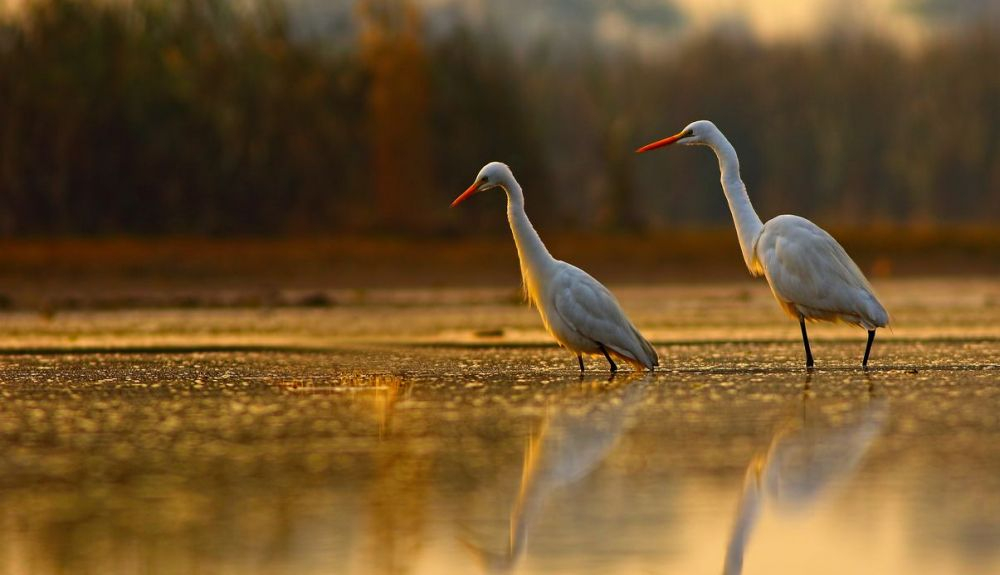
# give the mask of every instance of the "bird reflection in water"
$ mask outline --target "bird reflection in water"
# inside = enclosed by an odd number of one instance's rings
[[[464,542],[488,573],[505,573],[513,571],[525,553],[530,531],[543,514],[546,503],[554,493],[579,481],[591,474],[613,450],[627,427],[629,416],[641,402],[649,386],[648,378],[636,374],[625,378],[625,385],[606,390],[600,397],[584,405],[575,404],[550,407],[538,432],[530,440],[526,448],[519,491],[511,512],[507,548],[501,552],[492,552],[470,541]]]
[[[726,552],[724,575],[741,574],[746,547],[766,505],[779,514],[810,509],[837,484],[844,482],[852,475],[888,420],[888,404],[884,398],[871,398],[861,406],[855,406],[838,421],[832,421],[804,394],[799,413],[783,423],[774,436],[766,452],[755,454],[747,467],[741,496]]]

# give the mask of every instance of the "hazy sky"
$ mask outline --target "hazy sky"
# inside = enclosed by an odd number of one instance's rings
[[[877,32],[910,46],[938,33],[959,30],[972,23],[985,22],[1000,23],[1000,1],[996,0],[410,0],[425,9],[431,31],[448,29],[459,21],[500,31],[515,43],[547,39],[578,40],[582,37],[594,38],[608,46],[625,46],[646,51],[662,50],[689,34],[720,28],[749,33],[765,40],[807,39],[830,29],[846,32],[863,30]],[[355,0],[286,0],[295,6],[299,17],[315,33],[328,36],[348,34],[352,28]]]
[[[720,28],[749,33],[765,40],[806,39],[830,29],[845,31],[863,30],[878,32],[910,46],[938,33],[960,30],[971,24],[988,22],[1000,28],[1000,0],[409,0],[425,9],[430,32],[448,29],[460,21],[501,31],[514,43],[547,39],[578,40],[582,37],[595,39],[609,46],[622,46],[648,51],[667,49],[673,43],[689,34]],[[356,0],[285,0],[293,9],[294,20],[307,35],[347,39],[354,34]],[[0,0],[0,12],[15,9],[32,0]],[[236,3],[252,4],[255,0],[230,0]],[[128,2],[137,0],[102,0]]]

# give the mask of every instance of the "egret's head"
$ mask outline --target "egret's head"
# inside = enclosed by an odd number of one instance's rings
[[[691,123],[680,132],[667,138],[650,143],[636,150],[637,154],[676,143],[686,145],[705,145],[709,144],[711,140],[719,131],[712,122],[705,120],[700,120]]]
[[[478,174],[473,184],[452,202],[451,206],[454,207],[472,195],[479,192],[499,187],[505,186],[513,177],[510,169],[506,164],[499,162],[491,162],[482,168]]]

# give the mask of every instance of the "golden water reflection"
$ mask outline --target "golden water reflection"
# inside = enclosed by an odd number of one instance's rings
[[[745,554],[755,527],[766,507],[785,517],[806,512],[838,485],[848,481],[886,423],[889,410],[886,398],[872,398],[863,404],[851,407],[847,413],[838,413],[836,420],[823,411],[805,396],[800,402],[796,402],[794,413],[784,418],[765,452],[755,454],[747,467],[741,496],[726,551],[724,571],[726,575],[742,573]]]
[[[718,573],[722,568],[747,573],[988,573],[1000,571],[1000,469],[997,368],[985,362],[991,343],[929,343],[918,346],[886,346],[883,357],[891,367],[864,373],[854,368],[818,369],[804,390],[801,370],[783,367],[798,358],[795,345],[759,344],[746,352],[756,358],[776,354],[776,362],[749,369],[712,367],[733,362],[739,348],[688,344],[669,348],[670,367],[649,375],[578,376],[559,349],[382,348],[315,354],[259,353],[9,356],[0,368],[0,573],[313,573],[384,574],[467,573]],[[854,362],[855,342],[826,344],[830,362]],[[944,357],[963,368],[939,367],[918,356]]]
[[[515,502],[510,514],[509,536],[503,551],[493,552],[470,541],[467,545],[487,573],[506,573],[514,570],[527,547],[530,532],[540,515],[544,514],[546,502],[554,492],[580,480],[594,471],[614,448],[625,429],[628,417],[639,403],[651,384],[646,376],[631,373],[624,376],[625,382],[623,387],[599,396],[590,403],[582,406],[557,405],[549,407],[538,432],[533,435],[525,447],[523,470]],[[580,500],[579,505],[586,505],[586,500]]]

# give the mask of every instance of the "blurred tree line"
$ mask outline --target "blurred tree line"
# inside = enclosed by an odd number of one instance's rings
[[[744,35],[722,32],[695,38],[656,58],[605,48],[587,37],[570,46],[553,42],[513,48],[490,25],[457,27],[431,36],[418,10],[404,0],[361,0],[356,4],[357,38],[348,43],[296,37],[281,3],[216,0],[135,0],[121,3],[74,0],[35,0],[0,24],[0,234],[7,236],[98,234],[301,234],[386,231],[417,233],[504,229],[501,194],[465,205],[459,215],[446,206],[490,159],[508,162],[526,189],[529,214],[551,227],[567,229],[637,229],[726,224],[729,217],[719,187],[715,161],[707,151],[671,150],[639,157],[631,152],[639,145],[675,132],[694,119],[713,119],[735,144],[753,201],[763,217],[790,211],[840,225],[997,222],[1000,210],[1000,35],[991,29],[971,30],[908,50],[870,34],[832,32],[812,43],[762,43]]]

